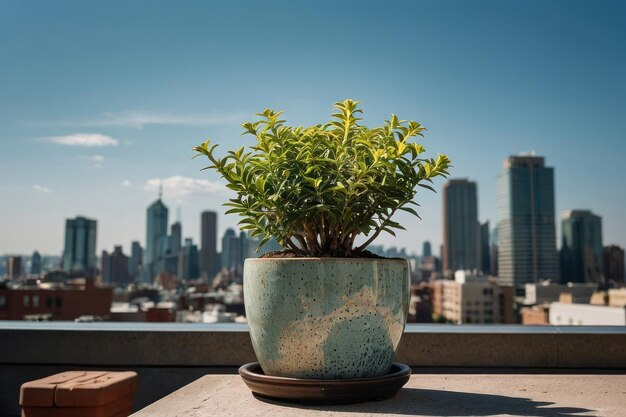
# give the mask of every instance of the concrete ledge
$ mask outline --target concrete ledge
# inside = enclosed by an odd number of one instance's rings
[[[383,416],[388,417],[414,416],[418,417],[451,416],[527,416],[532,417],[583,416],[624,417],[624,407],[626,375],[548,375],[472,374],[464,375],[452,374],[422,375],[415,373],[395,397],[384,401],[345,405],[307,405],[281,402],[254,396],[238,376],[218,375],[208,375],[201,378],[136,413],[132,417],[200,417],[241,416],[271,416],[308,417],[317,415],[343,417]]]
[[[72,323],[54,322],[48,323],[0,322],[0,364],[20,364],[125,366],[236,367],[256,360],[246,324],[176,324]],[[408,325],[400,344],[396,359],[413,367],[548,368],[587,368],[626,369],[626,327],[595,327],[503,326]]]
[[[20,413],[17,401],[20,385],[25,382],[68,370],[132,370],[138,373],[140,382],[134,409],[140,409],[206,374],[234,374],[241,364],[256,360],[246,325],[228,324],[207,325],[197,324],[99,323],[58,323],[0,322],[0,411],[0,415],[17,417]],[[419,373],[439,373],[443,371],[456,373],[479,373],[538,374],[596,372],[601,368],[603,373],[626,373],[626,327],[575,327],[408,325],[399,346],[397,360],[409,364]]]

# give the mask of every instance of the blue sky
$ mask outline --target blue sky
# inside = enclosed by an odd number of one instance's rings
[[[64,219],[81,214],[99,220],[98,252],[121,243],[127,253],[131,240],[145,241],[145,208],[155,199],[157,179],[165,180],[165,201],[173,218],[180,205],[184,235],[198,239],[199,213],[205,209],[224,210],[219,205],[228,198],[214,172],[200,172],[202,160],[190,160],[192,147],[207,137],[229,148],[250,142],[239,138],[241,122],[267,107],[285,110],[289,123],[312,124],[328,120],[332,102],[349,98],[361,100],[368,125],[380,124],[391,112],[420,122],[429,129],[423,143],[430,154],[447,153],[454,162],[453,177],[468,177],[478,182],[480,219],[495,222],[495,183],[504,159],[510,154],[534,150],[556,169],[557,214],[571,208],[589,208],[603,217],[604,243],[626,245],[626,196],[623,170],[626,144],[623,126],[626,108],[626,7],[622,1],[412,1],[408,2],[330,1],[303,2],[285,1],[246,2],[242,1],[118,1],[96,2],[3,1],[0,10],[0,253],[61,253]],[[394,238],[383,236],[377,242],[420,251],[422,241],[429,238],[437,248],[441,241],[441,194],[420,194],[422,222],[400,215],[408,230]],[[237,217],[219,217],[220,232],[236,224]]]

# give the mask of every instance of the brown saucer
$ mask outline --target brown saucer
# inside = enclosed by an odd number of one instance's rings
[[[258,362],[243,365],[239,369],[239,374],[254,394],[264,397],[281,400],[301,402],[307,404],[345,404],[369,401],[379,401],[393,397],[408,381],[412,370],[407,365],[394,362],[388,374],[376,377],[348,379],[304,379],[272,376],[268,376],[264,374]]]

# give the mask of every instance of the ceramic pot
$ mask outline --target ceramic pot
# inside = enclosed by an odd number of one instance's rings
[[[400,259],[328,258],[251,258],[245,260],[244,275],[244,299],[253,347],[264,373],[268,375],[299,378],[344,379],[379,376],[387,373],[392,365],[394,355],[405,326],[408,311],[410,279],[408,261]]]

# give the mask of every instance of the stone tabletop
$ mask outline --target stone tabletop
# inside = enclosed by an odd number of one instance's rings
[[[396,397],[385,401],[341,406],[314,406],[282,403],[255,398],[238,375],[207,375],[184,387],[134,414],[133,417],[166,417],[183,416],[187,417],[240,416],[355,416],[515,416],[550,417],[581,416],[626,417],[626,375],[566,374],[543,375],[499,374],[415,374]]]

